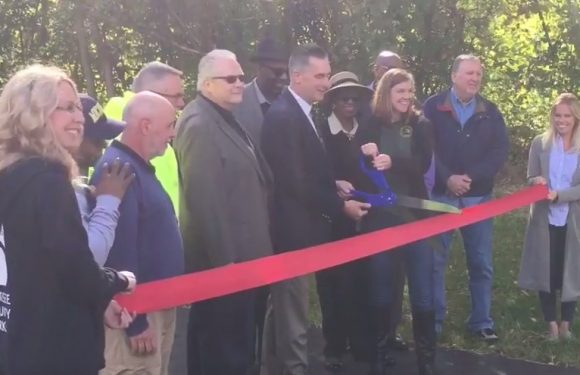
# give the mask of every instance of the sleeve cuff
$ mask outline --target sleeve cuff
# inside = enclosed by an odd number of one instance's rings
[[[141,314],[136,317],[126,330],[126,332],[127,336],[132,337],[136,336],[140,334],[146,330],[149,327],[146,314]]]
[[[107,195],[99,195],[96,199],[96,207],[100,207],[112,210],[117,210],[121,202],[119,198],[112,195],[105,194]]]

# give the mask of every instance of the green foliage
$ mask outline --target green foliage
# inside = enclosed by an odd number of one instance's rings
[[[136,71],[146,62],[153,60],[165,61],[183,70],[187,76],[188,88],[193,89],[197,63],[202,54],[216,47],[233,49],[250,75],[254,67],[248,62],[257,40],[268,33],[291,45],[309,41],[319,43],[332,53],[334,70],[350,69],[366,80],[371,80],[370,64],[378,51],[384,49],[396,50],[404,57],[409,68],[416,75],[418,98],[423,99],[449,85],[449,68],[454,56],[471,51],[484,57],[487,81],[484,94],[497,103],[505,115],[512,137],[512,161],[520,165],[525,163],[529,140],[545,128],[550,104],[558,93],[566,91],[577,93],[580,80],[580,0],[416,0],[90,0],[0,0],[0,86],[17,69],[33,62],[54,63],[69,70],[81,89],[105,99],[128,88]]]

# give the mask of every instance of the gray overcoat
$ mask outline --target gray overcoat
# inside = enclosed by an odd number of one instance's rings
[[[550,269],[549,224],[548,218],[549,208],[549,202],[545,200],[536,203],[531,206],[525,237],[524,246],[520,267],[519,284],[524,289],[536,291],[550,291]],[[563,276],[562,301],[572,301],[580,299],[580,159],[572,180],[572,187],[558,192],[559,202],[568,202],[570,206],[567,222],[564,274]],[[551,144],[543,145],[541,134],[534,139],[530,149],[527,174],[528,178],[541,176],[549,181],[549,167]]]
[[[177,133],[174,144],[179,167],[180,193],[180,224],[184,245],[187,272],[192,272],[247,261],[272,254],[269,217],[269,201],[272,182],[271,171],[253,139],[254,151],[249,147],[247,141],[242,138],[242,134],[227,122],[207,99],[199,97],[186,106],[177,124]]]

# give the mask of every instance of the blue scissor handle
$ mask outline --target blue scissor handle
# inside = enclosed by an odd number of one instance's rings
[[[365,161],[365,156],[361,155],[359,159],[360,168],[371,180],[379,190],[379,194],[373,194],[356,190],[355,189],[352,193],[353,198],[367,202],[373,207],[390,207],[396,205],[397,201],[397,196],[392,190],[383,172],[368,167]]]

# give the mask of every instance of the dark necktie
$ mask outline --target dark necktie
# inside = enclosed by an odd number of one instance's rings
[[[270,103],[266,102],[264,102],[260,104],[262,113],[264,116],[270,107]]]
[[[310,112],[310,116],[314,124],[316,134],[321,144],[326,151],[325,144],[323,137],[323,130],[321,124],[322,124],[321,113],[319,113],[319,109],[315,106],[313,106]]]

